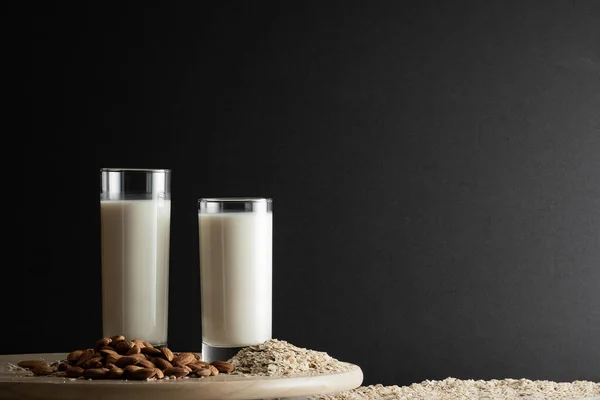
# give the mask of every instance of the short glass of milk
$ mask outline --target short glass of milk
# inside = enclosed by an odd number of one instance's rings
[[[198,210],[202,331],[202,357],[204,361],[227,360],[243,347],[261,343],[272,338],[272,200],[267,198],[203,198],[198,200]]]
[[[103,336],[123,335],[130,340],[141,339],[149,342],[154,345],[167,345],[168,308],[169,252],[171,197],[170,189],[171,171],[167,169],[130,169],[104,168],[100,170],[101,178],[100,210],[101,218],[102,296]]]

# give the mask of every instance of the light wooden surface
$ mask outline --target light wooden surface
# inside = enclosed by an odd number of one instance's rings
[[[349,372],[311,376],[287,377],[275,377],[220,375],[214,377],[147,381],[96,380],[74,379],[59,377],[24,376],[23,372],[9,371],[6,367],[9,362],[15,364],[23,360],[40,359],[51,362],[66,358],[66,354],[58,353],[0,355],[0,399],[39,400],[116,400],[120,399],[135,400],[213,400],[221,399],[240,400],[301,398],[318,394],[333,393],[358,387],[362,384],[363,374],[361,368],[352,364]]]

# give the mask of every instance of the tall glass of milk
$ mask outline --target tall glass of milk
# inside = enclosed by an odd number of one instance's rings
[[[260,343],[272,338],[272,200],[265,198],[202,198],[198,202],[202,331],[202,356],[204,361],[227,360],[243,347]]]
[[[123,335],[130,340],[138,338],[149,342],[154,345],[167,345],[168,304],[169,251],[171,198],[170,189],[171,171],[167,169],[121,169],[105,168],[101,171],[101,191],[100,200],[101,222],[102,292],[103,336]]]

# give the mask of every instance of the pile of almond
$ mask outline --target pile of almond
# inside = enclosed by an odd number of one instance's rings
[[[155,347],[146,341],[137,339],[131,341],[120,335],[99,339],[93,348],[78,350],[69,353],[66,359],[52,365],[40,360],[25,360],[18,363],[20,367],[31,370],[34,375],[63,375],[70,378],[103,379],[125,379],[138,380],[161,379],[189,377],[202,377],[215,376],[221,373],[228,373],[234,371],[234,365],[225,361],[214,361],[210,363],[202,361],[199,354],[188,352],[173,353],[168,347]]]

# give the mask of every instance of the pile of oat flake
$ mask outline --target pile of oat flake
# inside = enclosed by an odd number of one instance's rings
[[[421,383],[408,386],[387,386],[379,385],[363,386],[356,389],[333,395],[322,395],[312,398],[312,400],[439,400],[493,400],[500,399],[547,400],[600,399],[600,383],[585,381],[579,381],[559,383],[550,381],[534,381],[526,379],[482,380],[462,380],[454,378],[448,378],[440,381],[427,380]]]
[[[312,397],[311,400],[476,400],[516,399],[533,400],[600,399],[600,383],[585,381],[579,381],[560,383],[548,381],[534,381],[526,379],[482,380],[462,380],[451,377],[440,381],[430,380],[406,386],[396,386],[370,385],[339,393]],[[323,352],[297,347],[283,340],[272,339],[260,344],[243,348],[229,361],[235,366],[234,375],[290,376],[347,372],[353,367],[336,359]]]
[[[234,365],[235,369],[231,374],[238,375],[286,376],[297,375],[310,375],[328,373],[337,373],[349,371],[352,367],[346,363],[341,362],[323,352],[297,347],[285,341],[276,339],[271,339],[260,344],[246,347],[240,350],[229,362]]]

